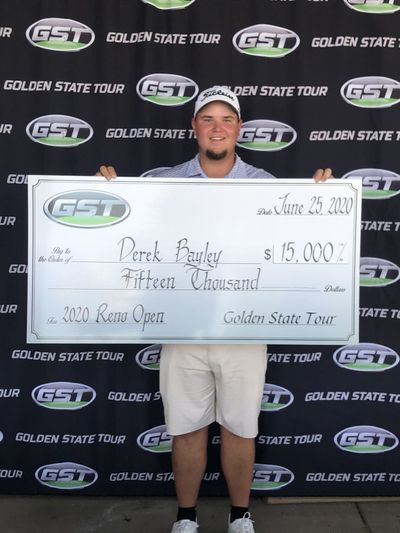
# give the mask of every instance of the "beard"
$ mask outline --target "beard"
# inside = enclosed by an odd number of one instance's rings
[[[223,159],[227,156],[228,152],[227,150],[223,150],[223,151],[218,153],[208,149],[205,154],[207,158],[214,161],[218,161]]]

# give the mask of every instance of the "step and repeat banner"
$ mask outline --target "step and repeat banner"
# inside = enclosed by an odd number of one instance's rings
[[[231,88],[240,98],[244,123],[236,151],[246,161],[282,179],[310,178],[316,168],[331,166],[338,179],[358,178],[363,184],[359,343],[345,346],[268,345],[269,363],[262,406],[253,488],[256,496],[397,496],[400,484],[399,372],[400,276],[399,156],[400,46],[398,0],[90,0],[80,3],[70,0],[17,0],[0,4],[0,149],[1,156],[0,199],[0,325],[1,339],[0,378],[0,492],[16,494],[172,495],[174,491],[170,460],[171,440],[165,429],[158,385],[159,345],[119,344],[26,344],[27,260],[27,174],[92,176],[101,164],[114,164],[120,176],[146,176],[155,168],[172,166],[193,157],[197,147],[190,125],[197,92],[217,83]],[[210,457],[202,488],[203,495],[226,494],[220,467],[218,427],[210,431]],[[63,252],[55,247],[50,256],[57,262]]]

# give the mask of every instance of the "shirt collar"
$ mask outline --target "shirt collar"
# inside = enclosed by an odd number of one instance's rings
[[[234,165],[231,170],[224,178],[231,179],[235,179],[242,178],[246,176],[245,164],[237,154],[235,154],[235,161]],[[200,164],[199,157],[198,153],[189,163],[188,170],[188,177],[198,177],[209,178],[204,172]]]

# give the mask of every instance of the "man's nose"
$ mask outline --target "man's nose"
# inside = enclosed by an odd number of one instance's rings
[[[219,131],[222,127],[222,122],[217,120],[215,120],[213,126],[213,130],[215,130]]]

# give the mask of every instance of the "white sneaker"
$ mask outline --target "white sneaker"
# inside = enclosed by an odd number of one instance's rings
[[[185,519],[181,520],[174,523],[172,528],[171,533],[195,533],[199,526],[198,526],[197,522]]]
[[[253,524],[254,523],[250,518],[250,513],[246,512],[242,519],[237,519],[228,525],[228,533],[255,533],[255,532]]]

